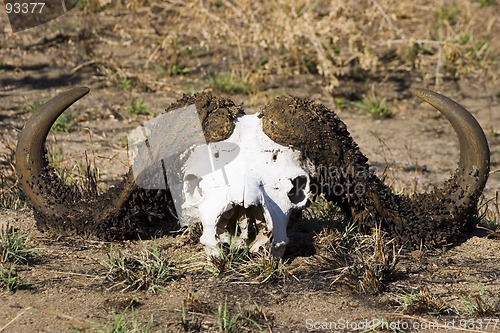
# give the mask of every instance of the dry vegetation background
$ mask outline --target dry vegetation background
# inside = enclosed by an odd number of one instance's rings
[[[113,81],[113,76],[131,79],[142,89],[182,92],[206,88],[206,83],[185,82],[181,86],[172,76],[187,76],[191,82],[224,74],[241,84],[236,90],[252,95],[286,88],[291,77],[310,74],[308,85],[320,85],[326,93],[341,94],[344,78],[363,81],[368,77],[379,81],[402,72],[413,81],[439,88],[444,81],[467,78],[490,83],[490,90],[483,91],[484,96],[497,85],[499,44],[495,39],[498,32],[498,6],[493,0],[455,1],[274,1],[267,3],[256,1],[203,1],[121,2],[92,0],[79,2],[78,9],[63,17],[42,27],[30,30],[15,36],[9,33],[9,28],[5,25],[2,43],[10,49],[17,44],[27,50],[48,48],[49,55],[55,51],[49,46],[70,39],[69,49],[76,48],[78,52],[51,59],[51,64],[74,65],[71,74],[77,74],[88,67],[97,68],[98,73]],[[6,65],[22,68],[25,58],[7,59]]]
[[[21,258],[7,268],[8,255],[1,256],[0,332],[45,331],[107,331],[241,332],[245,331],[304,332],[306,318],[324,320],[380,318],[383,324],[371,327],[372,331],[398,332],[387,325],[402,319],[414,323],[436,322],[443,326],[449,320],[498,318],[500,314],[499,256],[500,122],[500,5],[494,0],[436,0],[228,1],[118,1],[80,0],[77,8],[48,24],[13,35],[4,12],[0,9],[0,224],[11,223],[21,234],[1,236],[0,249],[26,246],[39,248],[37,252],[20,252]],[[206,90],[229,96],[249,110],[256,110],[276,96],[293,95],[320,101],[338,112],[362,150],[398,192],[424,191],[448,177],[458,161],[457,145],[446,120],[419,104],[410,92],[414,86],[438,90],[464,104],[477,117],[488,138],[492,154],[492,170],[479,215],[480,228],[449,251],[394,252],[389,241],[379,234],[359,236],[330,224],[336,210],[324,202],[317,202],[292,231],[297,245],[289,247],[295,258],[287,264],[270,261],[267,256],[249,258],[234,252],[208,263],[196,241],[197,230],[156,240],[111,244],[53,237],[35,231],[33,217],[19,193],[13,171],[13,153],[18,132],[33,111],[55,94],[76,85],[88,85],[92,93],[72,107],[55,127],[48,141],[50,158],[66,181],[85,185],[88,161],[98,177],[102,191],[127,170],[126,135],[136,126],[164,110],[167,105],[184,94]],[[455,327],[457,331],[491,332],[500,329],[500,323],[495,327]]]

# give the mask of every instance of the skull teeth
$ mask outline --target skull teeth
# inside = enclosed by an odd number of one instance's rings
[[[238,205],[223,213],[219,219],[216,226],[216,236],[220,242],[242,246],[249,247],[251,251],[256,251],[262,246],[268,243],[271,236],[271,232],[268,228],[264,216],[264,210],[261,205],[257,206],[253,205],[246,208],[242,206]]]

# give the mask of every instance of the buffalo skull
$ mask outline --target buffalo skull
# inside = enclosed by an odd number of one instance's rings
[[[112,240],[143,236],[167,224],[187,224],[201,220],[204,229],[201,241],[210,255],[218,251],[220,243],[236,242],[253,250],[269,245],[274,256],[282,256],[288,241],[286,227],[292,211],[304,208],[310,196],[323,194],[363,231],[379,226],[409,248],[423,245],[436,246],[453,242],[474,214],[489,172],[489,150],[483,131],[472,115],[463,107],[444,96],[427,90],[419,89],[414,93],[445,115],[458,135],[461,152],[458,168],[447,182],[433,192],[417,194],[411,197],[396,194],[371,171],[368,161],[351,137],[345,125],[334,112],[320,104],[297,98],[279,98],[264,107],[259,114],[247,115],[231,101],[204,93],[183,98],[169,107],[166,114],[188,109],[194,110],[202,135],[200,140],[179,144],[174,151],[157,141],[154,145],[159,153],[152,160],[159,163],[144,163],[144,149],[137,149],[131,163],[141,165],[138,169],[133,167],[123,179],[104,194],[97,196],[84,195],[61,182],[47,163],[44,146],[50,128],[61,113],[88,92],[88,88],[74,88],[50,100],[31,117],[20,134],[16,152],[16,168],[23,191],[33,205],[38,227],[64,235],[77,235]],[[151,146],[151,138],[174,137],[181,132],[172,128],[184,126],[182,122],[165,132],[165,127],[152,126],[141,144]]]

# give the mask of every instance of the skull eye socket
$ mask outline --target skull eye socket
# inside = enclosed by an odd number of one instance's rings
[[[201,178],[193,174],[189,174],[184,177],[184,189],[186,196],[185,200],[187,204],[191,205],[195,205],[199,203],[202,199],[203,197],[203,193],[199,185]]]
[[[307,180],[308,180],[306,176],[299,176],[291,180],[291,182],[293,186],[292,188],[287,194],[290,200],[293,204],[298,204],[302,202],[306,199],[306,195],[305,190],[307,184]]]

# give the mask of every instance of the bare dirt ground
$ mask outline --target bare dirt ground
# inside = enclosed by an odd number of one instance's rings
[[[430,332],[500,332],[500,247],[499,228],[498,198],[489,201],[500,189],[500,5],[489,1],[387,1],[276,2],[174,1],[121,3],[90,1],[48,24],[15,34],[10,31],[5,13],[0,10],[0,177],[2,192],[0,223],[9,224],[29,235],[28,244],[39,249],[17,272],[20,280],[30,284],[11,292],[0,292],[0,332],[57,332],[108,331],[119,314],[125,313],[127,323],[152,323],[150,331],[187,332],[232,331],[220,319],[238,318],[233,332],[256,331],[276,332],[335,331],[333,324],[351,323],[350,327],[337,326],[337,331],[362,332],[365,321],[370,321],[372,331],[405,332],[421,331]],[[363,293],[357,284],[336,281],[324,266],[318,269],[313,249],[298,241],[286,277],[262,283],[255,279],[213,274],[201,246],[185,235],[165,236],[161,239],[113,244],[76,239],[63,239],[37,232],[31,210],[20,201],[10,200],[15,192],[15,177],[12,171],[13,151],[18,133],[36,106],[62,91],[81,84],[91,88],[91,93],[68,111],[73,117],[65,122],[71,130],[52,133],[47,141],[52,160],[78,181],[86,156],[98,167],[102,190],[127,171],[127,133],[160,112],[183,94],[206,90],[230,97],[247,110],[256,111],[275,96],[292,95],[320,101],[337,112],[364,153],[395,190],[407,193],[426,191],[446,180],[457,165],[459,155],[457,138],[447,120],[411,95],[412,88],[423,87],[440,91],[467,107],[482,125],[490,145],[492,170],[484,194],[484,219],[493,223],[489,230],[475,228],[451,248],[401,253],[394,274],[377,293]],[[111,248],[132,254],[153,244],[178,262],[182,273],[158,292],[128,289],[109,280],[105,263]],[[384,96],[393,115],[387,119],[377,119],[351,104],[374,92],[379,101]],[[136,101],[142,101],[150,115],[127,112]],[[310,236],[313,231],[296,231],[297,239]],[[218,310],[226,303],[231,316],[225,316]]]

